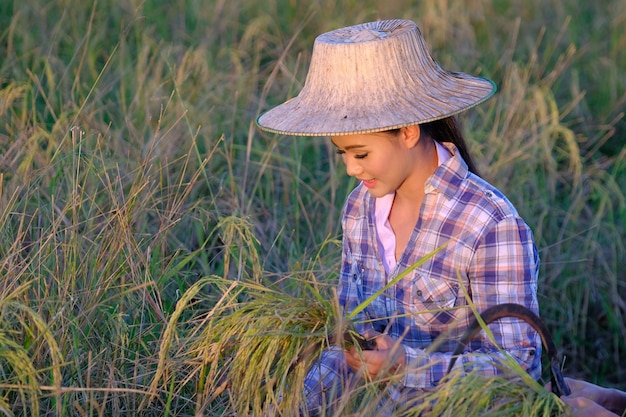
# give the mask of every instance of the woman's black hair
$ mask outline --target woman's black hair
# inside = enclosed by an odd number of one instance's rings
[[[469,153],[468,148],[456,119],[453,115],[445,118],[425,123],[419,124],[421,134],[424,134],[430,137],[434,140],[440,143],[445,142],[450,142],[456,146],[459,151],[461,156],[468,166],[469,171],[479,176],[480,175]],[[397,132],[401,129],[395,129],[390,132]]]
[[[457,120],[454,116],[448,117],[431,122],[419,124],[421,132],[427,135],[437,142],[450,142],[454,144],[460,152],[461,156],[466,163],[470,172],[480,176],[471,156]]]

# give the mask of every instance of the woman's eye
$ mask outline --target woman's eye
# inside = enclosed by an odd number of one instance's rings
[[[358,159],[362,159],[366,158],[367,154],[367,153],[363,154],[359,154],[355,155],[355,158]]]

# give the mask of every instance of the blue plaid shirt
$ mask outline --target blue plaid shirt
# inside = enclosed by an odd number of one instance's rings
[[[343,233],[343,259],[338,290],[340,304],[348,313],[403,271],[444,244],[443,249],[387,290],[357,316],[357,327],[362,332],[369,328],[380,332],[386,329],[390,337],[402,339],[407,364],[404,387],[427,388],[435,386],[445,374],[458,338],[473,319],[473,315],[467,304],[464,288],[479,311],[501,303],[519,303],[538,313],[537,286],[539,259],[531,230],[503,194],[481,178],[471,173],[453,145],[446,143],[453,156],[441,165],[425,184],[425,195],[418,220],[405,250],[395,267],[387,274],[384,267],[377,239],[375,216],[375,200],[363,185],[356,186],[345,204],[342,221]],[[541,373],[541,341],[534,329],[521,320],[506,318],[489,325],[497,345],[517,360],[530,375],[538,379]],[[456,366],[472,362],[472,369],[479,368],[486,376],[500,373],[497,365],[502,361],[501,355],[482,331],[457,361]],[[443,343],[436,352],[427,355],[424,350],[442,333],[450,330],[449,342]]]

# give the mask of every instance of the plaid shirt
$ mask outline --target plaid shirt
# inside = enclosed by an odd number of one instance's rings
[[[389,398],[400,402],[423,389],[436,386],[445,373],[459,337],[475,317],[467,306],[466,291],[479,312],[500,303],[519,303],[538,313],[537,286],[539,259],[531,231],[505,196],[490,184],[470,172],[453,144],[444,143],[453,156],[441,164],[425,184],[425,193],[419,218],[404,252],[394,268],[387,275],[379,249],[375,216],[375,199],[362,184],[354,189],[346,202],[342,219],[343,235],[343,259],[338,288],[339,302],[346,314],[381,289],[403,271],[444,244],[443,249],[388,289],[357,316],[357,330],[363,332],[369,329],[386,332],[395,339],[401,338],[406,357],[405,378],[398,387],[390,387]],[[340,348],[327,350],[307,375],[304,389],[308,410],[314,410],[340,396],[343,386],[352,377]],[[537,380],[541,374],[541,340],[532,327],[519,319],[503,318],[489,325],[499,347],[515,358],[528,373]],[[478,369],[487,376],[500,373],[498,366],[503,360],[502,355],[482,331],[455,363],[455,368]],[[442,333],[447,331],[450,337],[434,353],[426,354],[425,349]]]
[[[441,165],[425,184],[425,193],[419,218],[404,252],[395,267],[387,276],[378,247],[375,220],[375,200],[361,184],[353,191],[346,202],[342,219],[343,233],[343,259],[339,285],[339,301],[347,313],[382,288],[404,270],[444,244],[443,249],[376,298],[357,318],[359,330],[373,329],[379,331],[385,329],[392,338],[401,338],[406,353],[407,369],[404,386],[415,388],[434,387],[445,374],[458,338],[473,319],[462,285],[479,311],[503,303],[519,303],[538,313],[537,286],[539,259],[531,231],[512,205],[501,192],[479,177],[471,173],[453,145],[445,143],[454,156]],[[541,341],[534,329],[519,319],[501,319],[490,326],[498,346],[514,357],[537,380],[541,373]],[[482,331],[480,336],[469,344],[466,353],[457,360],[458,365],[471,362],[487,375],[498,374],[497,359],[501,355]],[[437,352],[427,355],[424,351],[440,333],[451,330],[449,341],[440,346]]]

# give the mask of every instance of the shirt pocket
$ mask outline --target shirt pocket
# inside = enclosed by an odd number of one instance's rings
[[[439,327],[451,324],[455,318],[455,310],[454,308],[457,303],[459,290],[459,284],[445,279],[432,277],[416,273],[410,281],[408,287],[404,288],[400,300],[403,305],[405,312],[410,313],[415,325],[420,326]]]
[[[351,289],[356,297],[357,305],[364,303],[380,290],[385,278],[380,276],[380,271],[369,269],[361,263],[356,263],[351,266],[350,273]],[[383,332],[387,322],[387,316],[385,300],[386,294],[381,294],[370,301],[364,308],[362,312],[364,318],[377,332]]]

